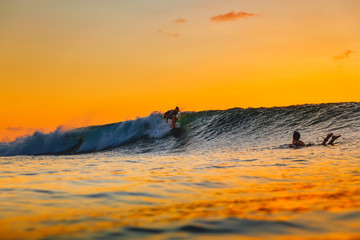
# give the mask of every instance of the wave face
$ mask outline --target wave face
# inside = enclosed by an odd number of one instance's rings
[[[147,117],[134,120],[111,124],[96,126],[85,127],[67,131],[65,131],[60,128],[53,132],[49,133],[36,132],[32,135],[27,137],[19,138],[12,142],[6,143],[2,143],[0,146],[0,155],[30,155],[53,154],[72,154],[88,152],[94,152],[116,147],[141,138],[160,138],[169,133],[170,131],[170,125],[165,123],[160,113],[154,113]]]
[[[183,113],[179,121],[182,131],[181,136],[175,137],[170,134],[170,125],[164,122],[161,113],[154,113],[147,117],[134,120],[99,126],[93,126],[66,131],[60,128],[48,134],[36,132],[31,136],[20,138],[12,142],[0,144],[0,156],[18,155],[63,154],[72,154],[102,151],[109,149],[132,154],[141,152],[180,151],[194,151],[198,152],[219,151],[230,148],[237,149],[248,148],[252,149],[273,148],[285,146],[292,141],[292,131],[300,131],[303,142],[317,144],[319,137],[324,136],[330,131],[344,136],[338,141],[358,141],[360,129],[360,103],[332,103],[330,104],[322,104],[300,105],[285,107],[261,108],[235,108],[227,110],[217,110]]]

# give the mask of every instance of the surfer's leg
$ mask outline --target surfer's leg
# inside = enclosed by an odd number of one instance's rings
[[[175,124],[177,119],[174,115],[172,118],[172,128],[176,127],[175,126]]]
[[[331,133],[327,134],[327,135],[324,139],[322,143],[322,145],[325,145],[327,141],[328,141],[331,136],[333,136],[333,133]]]
[[[331,141],[330,140],[329,144],[333,144],[333,142],[338,138],[342,136],[340,135],[333,135]]]

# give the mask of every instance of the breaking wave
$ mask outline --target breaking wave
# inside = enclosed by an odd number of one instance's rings
[[[359,138],[360,126],[360,103],[332,103],[328,104],[312,104],[283,107],[261,108],[236,108],[225,110],[215,110],[183,113],[179,121],[182,131],[180,136],[172,136],[169,124],[165,123],[161,113],[153,113],[147,117],[111,124],[80,128],[67,131],[60,128],[53,132],[49,133],[36,132],[30,136],[19,138],[12,142],[0,144],[0,155],[4,156],[15,155],[68,154],[88,153],[112,149],[123,150],[132,153],[142,152],[138,149],[144,149],[148,152],[157,152],[165,150],[173,151],[180,147],[194,150],[217,149],[227,147],[240,148],[244,147],[259,148],[263,146],[277,147],[280,145],[291,141],[291,135],[294,130],[299,130],[306,142],[315,142],[318,137],[330,132],[338,132],[342,134],[345,141],[353,141]]]

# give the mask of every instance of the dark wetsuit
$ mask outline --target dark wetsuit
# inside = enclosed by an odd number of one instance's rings
[[[171,110],[167,111],[166,113],[164,113],[163,117],[167,119],[173,119],[171,118],[176,117],[177,113],[175,110]]]

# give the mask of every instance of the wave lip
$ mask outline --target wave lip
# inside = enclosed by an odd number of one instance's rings
[[[154,113],[149,116],[144,118],[139,118],[135,120],[127,121],[114,124],[90,127],[78,130],[73,132],[80,134],[80,136],[84,138],[84,143],[79,147],[79,152],[85,152],[98,151],[119,146],[130,141],[143,137],[154,138],[160,138],[168,134],[170,130],[170,126],[163,121],[162,115],[158,113]]]
[[[135,139],[144,137],[151,138],[160,138],[166,135],[170,132],[170,126],[164,122],[160,113],[153,113],[147,117],[111,124],[87,127],[66,131],[60,127],[53,132],[48,133],[36,132],[30,136],[19,138],[12,142],[0,144],[0,156],[27,155],[63,154],[74,154],[79,153],[99,151],[119,146]]]

